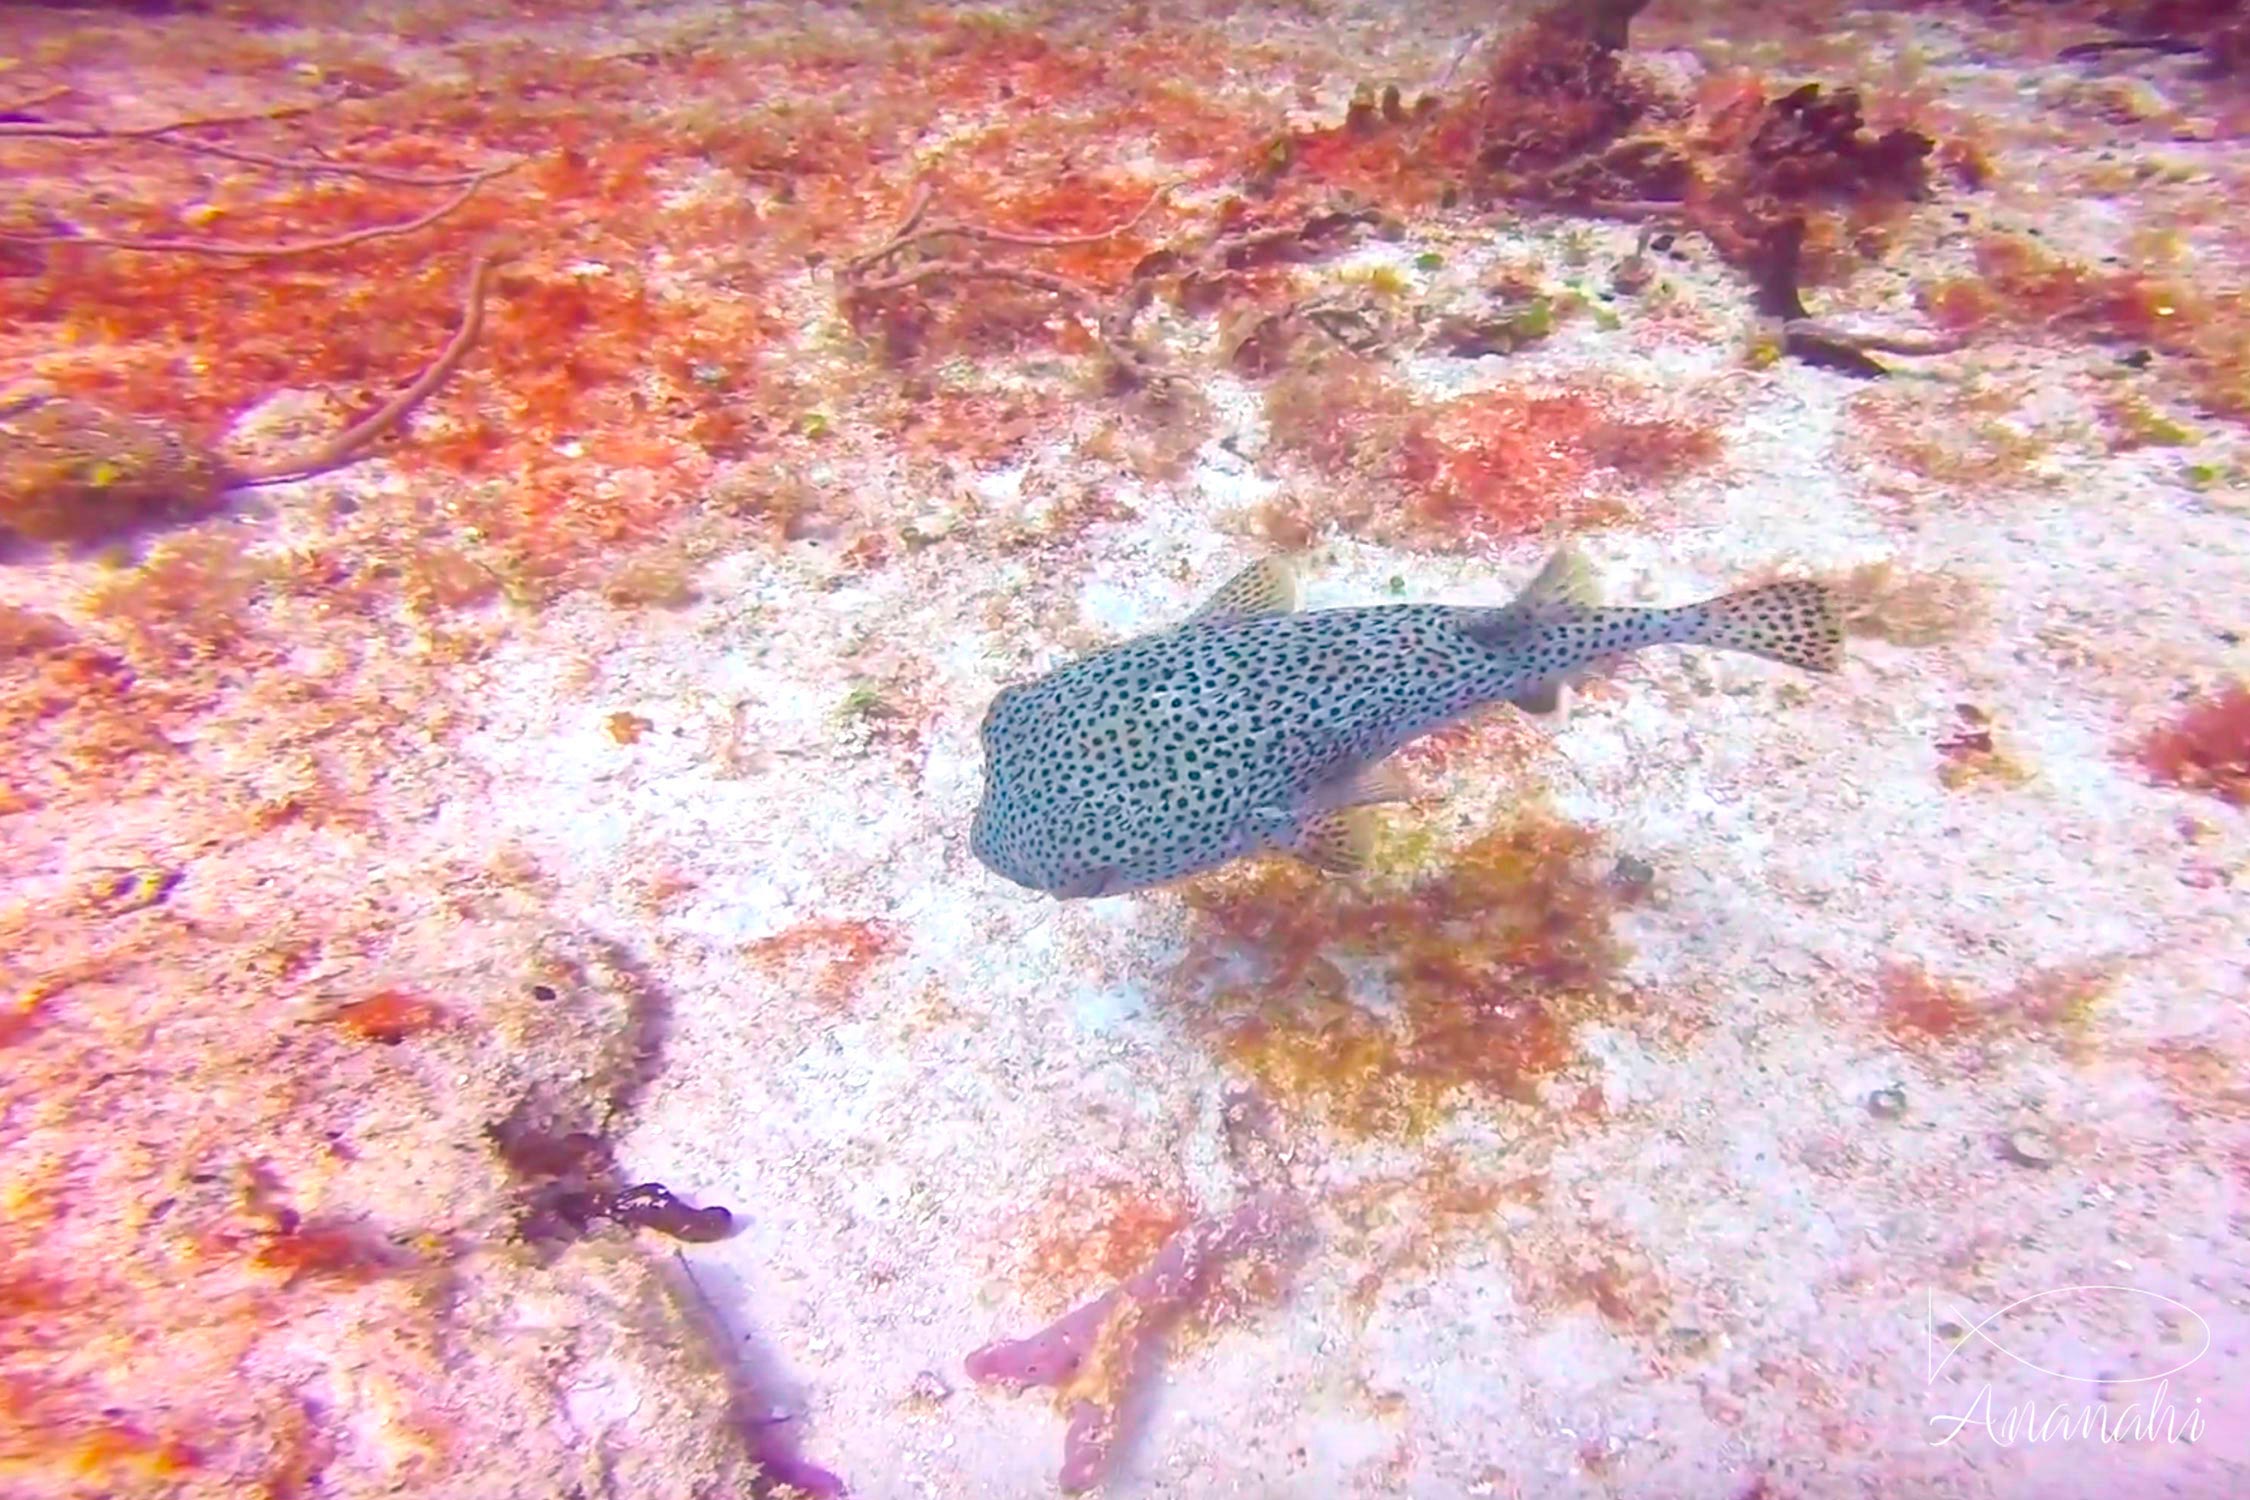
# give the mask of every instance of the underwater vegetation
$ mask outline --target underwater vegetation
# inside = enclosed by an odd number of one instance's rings
[[[2236,806],[2250,806],[2250,685],[2236,682],[2188,702],[2170,723],[2156,728],[2143,738],[2134,752],[2143,767],[2160,783],[2202,792]]]
[[[1604,868],[1597,833],[1532,806],[1452,848],[1428,834],[1395,835],[1375,853],[1376,878],[1358,882],[1328,881],[1287,861],[1264,861],[1194,881],[1183,893],[1192,920],[1181,988],[1196,1001],[1201,1035],[1220,1057],[1249,1077],[1280,1112],[1309,1114],[1351,1134],[1417,1138],[1456,1109],[1540,1104],[1578,1060],[1575,1030],[1592,1019],[1619,1021],[1635,1013],[1636,997],[1617,975],[1624,954],[1611,929],[1613,915],[1645,897],[1652,874],[1615,858]]]
[[[624,1185],[609,1162],[608,1136],[644,1079],[660,997],[598,944],[518,926],[508,961],[461,961],[453,923],[438,922],[393,951],[403,981],[315,1002],[292,990],[214,1054],[195,1045],[214,1021],[184,996],[253,994],[353,945],[349,924],[312,909],[269,924],[255,953],[199,939],[188,915],[225,872],[203,863],[104,871],[68,899],[102,931],[102,946],[75,959],[58,945],[57,910],[11,908],[0,920],[7,939],[4,1104],[16,1125],[1,1190],[10,1206],[0,1233],[0,1479],[31,1494],[304,1495],[373,1471],[403,1481],[471,1466],[481,1420],[457,1398],[445,1340],[482,1337],[488,1296],[516,1306],[587,1284],[606,1285],[621,1318],[566,1335],[620,1359],[671,1365],[650,1398],[684,1416],[726,1377],[677,1337],[682,1322],[610,1224],[703,1241],[728,1231],[726,1209],[689,1207],[657,1184]],[[300,1387],[259,1374],[292,1348],[355,1347],[359,1373],[393,1403],[374,1449],[350,1451]],[[479,1116],[495,1122],[491,1145],[456,1133]],[[402,936],[420,919],[386,900]]]
[[[2001,992],[1983,995],[1935,977],[1913,964],[1893,961],[1882,966],[1873,981],[1882,1025],[1888,1035],[1910,1049],[1926,1052],[1957,1046],[1983,1046],[2004,1038],[2022,1035],[2069,1039],[2083,1032],[2089,1013],[2109,989],[2115,976],[2105,965],[2087,965],[2038,973]]]

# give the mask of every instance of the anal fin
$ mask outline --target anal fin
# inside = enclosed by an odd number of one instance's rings
[[[1525,713],[1536,715],[1552,715],[1560,711],[1562,700],[1562,687],[1559,682],[1550,681],[1506,700]]]

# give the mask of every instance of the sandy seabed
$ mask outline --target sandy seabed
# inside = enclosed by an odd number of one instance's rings
[[[18,534],[0,569],[0,1496],[1040,1496],[1082,1479],[1120,1496],[2225,1496],[2249,1491],[2250,699],[2248,83],[2160,47],[2059,57],[2105,30],[2091,6],[1650,6],[1615,75],[1509,70],[1531,13],[1402,5],[1028,7],[425,4],[0,7],[0,523]],[[1006,885],[968,855],[982,709],[1000,687],[1183,615],[1251,558],[1297,552],[1310,608],[1387,599],[1502,602],[1570,535],[1614,602],[1679,602],[1780,573],[1829,577],[1852,602],[1850,659],[1835,677],[1674,648],[1616,663],[1550,721],[1501,710],[1407,755],[1421,798],[1385,813],[1375,869],[1344,882],[1259,863],[1144,896],[1059,904]],[[356,461],[300,482],[233,487],[372,413],[447,344],[479,255],[490,293],[460,367]],[[30,414],[99,409],[210,445],[57,457]],[[1777,215],[1805,218],[1804,325],[1783,327],[1758,246]],[[1811,80],[1863,95],[1838,139],[1776,101]],[[1695,185],[1664,200],[1616,140],[1658,141]],[[987,1376],[1045,1361],[1061,1392]]]

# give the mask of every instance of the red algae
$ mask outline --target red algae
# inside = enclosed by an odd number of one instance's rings
[[[2153,731],[2141,740],[2132,753],[2158,783],[2206,793],[2234,806],[2250,806],[2250,685],[2238,682],[2190,702],[2170,724]]]
[[[1886,1028],[1897,1038],[1917,1043],[1938,1043],[1952,1040],[1979,1029],[1985,1015],[1971,998],[1957,987],[1941,983],[1916,966],[1896,963],[1886,965],[1877,975],[1876,986]]]
[[[1969,331],[1998,323],[2085,333],[2177,351],[2188,348],[2192,324],[2183,317],[2188,297],[2182,289],[2134,268],[2099,269],[2072,261],[2022,238],[1987,235],[1975,245],[1976,277],[1929,281],[1918,290],[1920,304],[1941,326]]]
[[[1342,125],[1301,131],[1265,141],[1251,167],[1256,176],[1291,183],[1316,184],[1322,191],[1346,193],[1395,211],[1427,210],[1448,202],[1458,192],[1471,161],[1463,129],[1446,129],[1435,117],[1434,100],[1408,113],[1394,91],[1386,91],[1381,107],[1364,97],[1356,102]]]
[[[1622,514],[1625,490],[1660,484],[1712,461],[1722,449],[1714,433],[1677,422],[1618,417],[1589,393],[1537,394],[1501,389],[1455,399],[1419,415],[1398,456],[1398,473],[1411,488],[1399,529],[1401,540],[1456,545],[1476,541],[1508,540],[1604,523]]]
[[[454,729],[523,706],[497,670],[465,710],[437,669],[472,655],[533,601],[587,587],[617,611],[693,602],[688,521],[817,544],[811,572],[852,576],[914,560],[960,578],[1076,549],[1090,527],[1174,513],[1201,433],[1071,389],[1050,355],[1086,357],[1193,317],[1264,319],[1305,295],[1298,267],[1342,238],[1287,235],[1341,192],[1415,214],[1410,233],[1474,232],[1430,211],[1492,199],[1679,220],[1753,263],[1779,220],[1809,218],[1815,272],[1862,258],[1917,174],[1914,133],[1863,129],[1856,97],[1715,73],[1693,99],[1547,23],[1442,104],[1364,90],[1341,124],[1275,134],[1289,63],[1337,79],[1290,24],[1245,56],[1144,8],[1031,22],[929,8],[886,12],[880,38],[840,11],[782,36],[558,0],[518,34],[510,6],[419,7],[363,47],[326,41],[317,27],[235,41],[149,80],[96,72],[65,107],[287,94],[318,105],[213,139],[437,173],[506,149],[538,154],[422,231],[238,266],[70,247],[0,266],[0,354],[68,392],[179,425],[212,441],[269,392],[315,391],[337,426],[369,407],[443,335],[462,259],[504,236],[512,251],[476,354],[382,455],[399,482],[349,482],[275,495],[286,525],[246,511],[103,578],[58,614],[0,605],[0,818],[177,776],[243,849],[190,828],[144,857],[198,850],[188,900],[70,914],[74,943],[166,941],[166,965],[131,965],[82,1007],[62,969],[0,1008],[9,1113],[96,1104],[80,1127],[120,1151],[31,1164],[10,1182],[0,1231],[0,1488],[139,1497],[478,1487],[478,1448],[520,1464],[527,1484],[595,1444],[621,1492],[673,1484],[733,1494],[842,1488],[776,1447],[774,1403],[744,1400],[743,1435],[766,1474],[736,1483],[690,1471],[724,1445],[672,1400],[694,1372],[641,1367],[634,1328],[604,1347],[641,1284],[619,1278],[646,1248],[594,1221],[707,1242],[731,1231],[730,1212],[626,1184],[607,1146],[630,1092],[609,1071],[653,1056],[651,1031],[588,1012],[548,1032],[498,1005],[569,1008],[581,986],[378,961],[406,920],[377,904],[388,881],[479,942],[508,905],[554,892],[470,860],[422,881],[407,842],[321,888],[367,901],[363,921],[287,902],[287,928],[230,950],[228,879],[395,823],[395,801],[433,784],[380,737],[390,727],[443,760]],[[1372,1138],[1384,1158],[1448,1116],[1612,1133],[1583,1045],[1587,1025],[1664,1026],[1620,975],[1614,914],[1649,883],[1618,879],[1596,835],[1536,807],[1440,850],[1439,835],[1404,833],[1376,874],[1319,882],[1290,866],[1250,865],[1181,894],[1199,1036],[1299,1123]],[[1431,551],[1593,524],[1721,459],[1717,428],[1619,407],[1607,389],[1512,387],[1430,406],[1367,360],[1301,368],[1313,339],[1249,341],[1275,445],[1374,496],[1316,496],[1273,532],[1309,541],[1324,523]],[[1065,1478],[1090,1481],[1113,1461],[1164,1334],[1226,1321],[1272,1263],[1270,1199],[1204,1219],[1173,1182],[1137,1176],[1040,1200],[1023,1255],[1024,1295],[1061,1302],[1116,1287],[1033,1337],[972,1355],[979,1380],[1053,1372],[1071,1426]],[[1390,1199],[1331,1204],[1369,1250],[1361,1307],[1483,1234],[1534,1316],[1574,1305],[1627,1333],[1662,1326],[1674,1296],[1651,1259],[1584,1204],[1508,1212],[1547,1191],[1535,1165],[1478,1177],[1473,1160],[1408,1161]],[[150,151],[104,156],[82,186],[43,168],[23,211],[110,230],[218,240],[335,235],[424,213],[440,197],[398,183],[274,177]],[[914,296],[895,325],[901,349],[976,358],[887,368],[826,314],[837,266],[897,221],[914,185],[1125,310],[1119,334],[1049,289],[999,284]],[[1891,1033],[1932,1052],[2065,1027],[2099,990],[2093,975],[2044,971],[1997,996],[1902,966],[1881,985]],[[864,1003],[914,936],[877,919],[805,920],[742,950],[771,982],[834,1014]],[[607,731],[600,776],[641,778],[671,738],[668,672],[598,687],[611,620],[563,668],[568,732]],[[406,1162],[481,1161],[487,1094],[562,1101],[511,1156],[510,1197],[447,1183],[445,1200],[396,1210]],[[197,1179],[134,1203],[127,1138],[166,1139],[117,1103],[143,1085],[151,1036],[184,1093]],[[848,707],[845,748],[915,754],[930,726],[954,724],[944,686],[896,677]],[[2090,322],[2033,268],[1976,325],[2174,334],[2127,298]],[[272,1148],[308,1211],[216,1211],[226,1163]],[[2132,752],[2166,782],[2243,801],[2243,758],[2205,736],[2179,755]],[[1512,722],[1433,735],[1400,757],[1415,766],[1512,755],[1545,727]],[[1422,1394],[1384,1395],[1397,1424],[1390,1488],[1453,1484],[1443,1444],[1415,1453]],[[1047,521],[1018,527],[962,493],[970,471],[1022,461]],[[270,1025],[283,1052],[223,1058],[213,1039],[287,1013],[307,986],[363,995],[319,1019]],[[652,908],[726,883],[659,841],[635,854]],[[2203,1049],[2159,1055],[2179,1107],[2216,1087],[2241,1092]],[[839,1382],[817,1404],[865,1460],[866,1383]],[[642,1402],[629,1440],[592,1438],[579,1419],[621,1390]],[[751,566],[745,609],[806,585],[800,558]],[[1588,1439],[1577,1456],[1602,1481],[1630,1486],[1646,1456]],[[1990,726],[1953,726],[1940,775],[1996,754]],[[1867,629],[1904,640],[1951,626],[1870,602]],[[352,1378],[315,1398],[289,1382],[333,1348]],[[136,17],[112,42],[153,64],[168,21]],[[1227,1459],[1202,1441],[1166,1470],[1192,1487]],[[951,1017],[973,999],[942,964],[924,985]],[[83,1379],[41,1368],[89,1348],[116,1368]],[[945,1249],[944,1214],[883,1254]],[[2221,344],[2178,346],[2224,393]],[[508,1310],[567,1305],[526,1342]],[[1744,1322],[1739,1378],[1774,1379]],[[348,1077],[368,1112],[333,1110],[321,1089]],[[1069,465],[1134,467],[1153,496]],[[408,685],[347,680],[367,662],[392,664]],[[922,530],[921,495],[969,520]],[[63,51],[21,50],[32,89]],[[1169,194],[1130,226],[1159,183],[1240,190]],[[605,1313],[565,1326],[586,1280]],[[430,1072],[444,1112],[402,1091]],[[522,1266],[564,1243],[551,1280]],[[274,0],[226,12],[294,21]]]
[[[1719,461],[1725,446],[1716,428],[1692,421],[1633,413],[1629,394],[1606,390],[1533,391],[1504,386],[1422,406],[1381,366],[1362,356],[1344,355],[1285,370],[1268,384],[1264,401],[1273,442],[1341,479],[1391,480],[1400,492],[1378,502],[1349,484],[1317,513],[1304,501],[1292,502],[1279,520],[1310,536],[1332,521],[1399,543],[1448,549],[1600,524],[1621,516],[1633,492],[1655,489]]]
[[[1192,925],[1186,973],[1198,988],[1218,988],[1222,1003],[1208,1036],[1219,1053],[1251,1074],[1277,1105],[1315,1110],[1353,1134],[1418,1136],[1445,1113],[1473,1101],[1537,1103],[1543,1085],[1577,1061],[1576,1028],[1588,1019],[1629,1015],[1635,1002],[1614,974],[1621,956],[1610,932],[1610,914],[1630,899],[1587,868],[1596,846],[1590,831],[1539,813],[1524,813],[1404,880],[1356,885],[1325,881],[1291,865],[1268,861],[1208,878],[1186,889]],[[1346,974],[1343,961],[1377,965],[1393,1001],[1384,1017]],[[1245,954],[1259,971],[1246,987],[1224,978],[1229,964]]]
[[[127,255],[63,246],[50,249],[36,275],[0,278],[0,321],[41,340],[40,373],[60,393],[209,431],[275,388],[315,383],[354,405],[402,379],[449,321],[460,259],[500,237],[520,241],[519,252],[499,275],[473,365],[483,400],[443,391],[430,405],[436,433],[394,448],[400,462],[517,479],[532,517],[488,505],[477,521],[533,578],[554,578],[600,548],[652,535],[683,508],[680,494],[606,505],[596,466],[666,470],[701,457],[695,433],[718,384],[737,406],[753,391],[763,326],[752,277],[735,268],[725,300],[653,297],[639,265],[673,227],[659,193],[680,161],[669,135],[618,119],[603,123],[598,102],[577,98],[569,130],[541,134],[541,160],[484,182],[459,206],[414,234],[362,242],[321,255],[224,266],[196,253]],[[347,153],[390,171],[431,151],[383,151],[385,142],[477,141],[488,149],[515,136],[512,107],[554,124],[529,79],[476,103],[432,85],[388,97],[383,129],[359,131]],[[220,223],[197,228],[196,241],[304,238],[398,220],[432,196],[380,181],[278,190],[246,166],[221,177],[255,192],[256,233]],[[209,193],[161,157],[130,165],[150,204]],[[643,375],[651,361],[674,376],[668,400],[650,406]],[[543,515],[539,497],[566,490],[574,503]],[[549,57],[538,66],[564,74],[570,65]],[[606,435],[635,433],[633,452]],[[537,241],[514,226],[537,223]],[[576,440],[576,457],[555,451]]]
[[[1518,1298],[1530,1307],[1551,1311],[1574,1307],[1590,1307],[1604,1322],[1621,1331],[1647,1335],[1663,1327],[1669,1319],[1674,1296],[1645,1250],[1633,1244],[1619,1230],[1592,1221],[1573,1225],[1554,1244],[1533,1240],[1510,1242],[1507,1255]]]
[[[1401,460],[1402,475],[1414,488],[1409,511],[1424,528],[1480,539],[1505,539],[1538,532],[1580,517],[1573,514],[1586,504],[1585,486],[1592,467],[1584,440],[1602,419],[1597,405],[1582,395],[1534,396],[1503,390],[1459,398],[1437,408],[1410,438]]]
[[[867,971],[876,963],[898,952],[901,938],[891,924],[877,920],[825,920],[805,923],[746,945],[744,956],[761,965],[806,974],[812,982],[808,999],[827,1009],[847,1009],[854,1003]]]

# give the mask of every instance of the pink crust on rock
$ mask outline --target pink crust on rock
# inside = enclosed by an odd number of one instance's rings
[[[1028,1338],[991,1343],[967,1355],[964,1368],[973,1380],[1017,1390],[1052,1385],[1068,1418],[1060,1482],[1065,1492],[1080,1492],[1101,1480],[1125,1427],[1126,1407],[1144,1398],[1166,1333],[1206,1294],[1217,1271],[1236,1256],[1279,1246],[1293,1221],[1290,1202],[1277,1194],[1253,1196],[1227,1217],[1198,1220],[1171,1238],[1147,1267]]]

